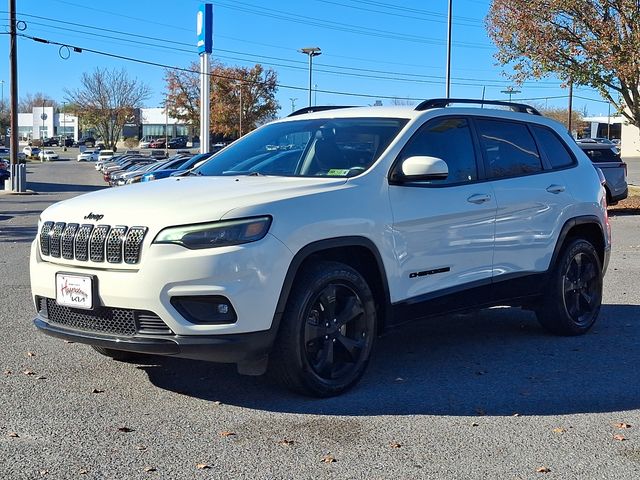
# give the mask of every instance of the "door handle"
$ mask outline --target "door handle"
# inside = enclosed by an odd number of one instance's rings
[[[546,188],[546,190],[550,193],[556,194],[564,192],[566,189],[566,187],[562,185],[553,184]]]
[[[487,194],[474,194],[467,198],[467,201],[471,203],[480,204],[488,202],[491,200],[491,196]]]

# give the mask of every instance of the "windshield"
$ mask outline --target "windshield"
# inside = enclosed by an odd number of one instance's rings
[[[195,170],[194,174],[209,176],[234,175],[323,176],[333,177],[337,176],[348,177],[362,173],[370,167],[406,123],[407,119],[383,118],[344,118],[342,119],[327,119],[303,120],[270,124],[253,132],[228,146]]]

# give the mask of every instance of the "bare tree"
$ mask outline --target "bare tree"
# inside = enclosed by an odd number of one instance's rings
[[[27,93],[19,100],[18,105],[18,112],[23,113],[31,113],[34,107],[43,107],[41,106],[58,108],[58,103],[47,95],[41,92],[36,92],[35,94]]]
[[[66,101],[74,105],[76,113],[81,116],[85,125],[94,128],[96,132],[110,148],[114,149],[127,119],[134,115],[136,109],[142,107],[143,102],[150,97],[150,89],[147,85],[129,77],[124,69],[112,70],[97,68],[91,73],[83,73],[81,79],[81,87],[74,89],[65,89]]]

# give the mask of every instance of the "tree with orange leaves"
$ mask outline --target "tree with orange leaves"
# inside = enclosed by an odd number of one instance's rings
[[[493,0],[486,21],[489,35],[499,49],[496,58],[504,65],[510,65],[513,70],[512,78],[519,83],[530,78],[540,78],[553,73],[564,81],[595,88],[625,116],[630,123],[640,128],[640,2],[636,0]]]
[[[274,118],[279,107],[275,97],[277,89],[277,74],[271,69],[264,69],[259,63],[250,68],[244,67],[228,67],[216,62],[211,64],[211,86],[210,125],[213,133],[225,137],[237,137],[254,129],[262,123]],[[165,74],[166,91],[166,101],[170,115],[192,126],[194,132],[199,131],[200,95],[199,66],[196,62],[189,65],[189,71],[179,70],[167,70]]]

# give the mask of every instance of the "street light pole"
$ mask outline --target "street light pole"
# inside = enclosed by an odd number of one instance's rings
[[[318,47],[306,47],[299,50],[302,53],[308,55],[309,59],[309,77],[308,100],[308,106],[311,107],[312,105],[312,59],[313,57],[321,55],[321,49]]]
[[[447,52],[446,75],[446,98],[450,98],[450,91],[451,69],[451,49],[452,27],[452,0],[448,0],[448,15],[447,38]]]

